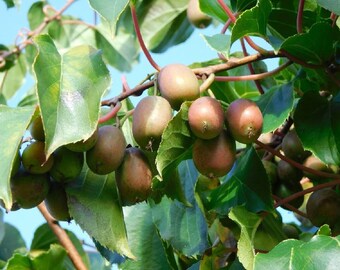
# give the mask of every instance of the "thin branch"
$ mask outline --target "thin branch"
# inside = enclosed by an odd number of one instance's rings
[[[263,79],[267,77],[271,76],[281,71],[294,62],[289,61],[288,62],[271,71],[263,73],[257,74],[248,75],[240,76],[217,76],[215,77],[215,81],[239,81],[258,80]]]
[[[254,80],[254,82],[258,90],[261,95],[264,94],[264,91],[261,84],[258,80]],[[244,56],[248,56],[249,55],[246,48],[244,41],[244,40],[242,37],[240,40],[242,49],[243,51]],[[255,74],[255,71],[251,63],[248,63],[247,65],[249,70],[251,74]]]
[[[299,33],[299,34],[303,32],[303,12],[304,8],[305,0],[299,0],[299,4],[298,9],[296,25],[297,29],[297,33]]]
[[[133,23],[137,37],[138,40],[143,52],[151,65],[157,70],[160,71],[161,68],[158,65],[153,59],[144,42],[143,38],[141,34],[140,28],[138,22],[135,6],[132,4],[130,4],[131,13],[132,15]]]
[[[296,213],[303,217],[308,218],[308,216],[306,214],[295,207],[288,203],[283,203],[285,204],[281,204],[276,207],[278,207],[283,205],[284,206],[288,209],[291,210],[291,211]],[[282,199],[277,196],[273,194],[272,195],[272,196],[277,203],[279,203],[284,199]]]
[[[99,118],[98,123],[103,123],[108,121],[112,118],[116,116],[119,111],[121,107],[122,106],[120,102],[116,102],[118,103],[114,106],[113,107],[110,112],[105,115]]]
[[[287,162],[293,166],[301,170],[321,177],[335,179],[340,179],[340,175],[338,174],[329,173],[321,171],[318,171],[311,168],[305,166],[283,155],[278,151],[257,140],[255,143],[260,146],[267,151],[278,157],[283,160]]]
[[[290,202],[291,201],[306,194],[319,190],[326,188],[335,186],[339,184],[340,184],[340,179],[338,179],[330,182],[329,182],[308,188],[304,190],[293,194],[277,202],[274,206],[275,208]]]
[[[39,210],[46,220],[51,229],[58,239],[60,243],[66,250],[74,266],[77,270],[87,270],[86,266],[82,260],[80,255],[70,239],[64,229],[60,227],[59,223],[51,217],[44,203],[41,203],[38,207]]]

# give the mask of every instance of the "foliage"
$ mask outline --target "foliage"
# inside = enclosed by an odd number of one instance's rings
[[[340,262],[339,250],[340,217],[336,214],[337,223],[322,227],[314,236],[315,229],[306,220],[306,205],[309,193],[324,188],[334,188],[339,196],[340,136],[340,61],[339,1],[317,0],[302,1],[270,0],[247,1],[243,0],[211,1],[199,0],[201,10],[213,18],[215,35],[201,37],[208,50],[216,51],[217,58],[201,63],[193,63],[191,67],[199,81],[201,94],[215,97],[225,109],[236,99],[245,98],[254,100],[264,116],[262,132],[270,137],[269,141],[261,137],[248,145],[237,143],[236,161],[228,174],[219,178],[201,175],[191,157],[196,136],[190,130],[188,111],[192,102],[185,101],[179,110],[175,108],[172,119],[167,123],[158,149],[143,149],[153,175],[150,195],[146,201],[126,208],[122,203],[114,174],[98,175],[91,171],[85,162],[81,173],[73,182],[64,183],[70,215],[94,240],[96,252],[86,251],[73,232],[66,231],[85,266],[92,269],[110,269],[109,264],[117,264],[122,269],[261,269],[310,268],[314,266],[335,268]],[[44,1],[34,1],[27,15],[30,29],[18,44],[0,44],[0,192],[1,204],[6,211],[15,210],[16,205],[11,189],[11,179],[16,170],[16,155],[33,139],[28,136],[29,125],[37,116],[41,115],[45,137],[45,158],[52,156],[55,150],[73,143],[85,141],[93,135],[99,126],[112,124],[121,128],[129,146],[138,146],[132,135],[133,104],[129,98],[148,89],[148,95],[159,95],[157,76],[159,69],[149,52],[166,54],[168,49],[185,41],[199,30],[190,24],[186,16],[188,1],[136,0],[90,0],[89,5],[100,19],[99,23],[93,25],[65,13],[76,1],[70,0],[57,12]],[[1,212],[0,231],[0,266],[4,269],[73,269],[72,261],[47,224],[38,227],[29,250],[16,227],[3,222],[3,212]],[[277,188],[283,180],[269,174],[263,160],[276,164],[281,158],[296,168],[320,176],[323,181],[316,181],[306,178],[297,183],[300,189],[292,189],[293,184],[284,182],[294,193],[284,199],[277,195]],[[301,161],[292,160],[279,151],[282,140],[289,130],[294,128],[304,148],[326,165],[329,170],[319,171],[315,168],[306,168]],[[145,80],[131,89],[123,79],[123,91],[117,96],[107,96],[111,89],[121,89],[121,84],[111,82],[110,69],[128,73],[138,61],[140,53],[144,53],[156,72],[145,76]],[[294,225],[299,239],[291,239],[276,208],[282,205],[294,213],[303,223]],[[14,108],[7,105],[22,88],[26,76],[33,76],[35,85],[25,93]],[[278,67],[271,71],[267,70],[266,59],[278,59]],[[289,205],[295,198],[305,196],[305,203],[296,207]],[[19,1],[4,0],[7,9],[20,6]],[[240,41],[242,51],[232,52],[231,48]],[[253,41],[260,39],[267,43],[266,50]]]

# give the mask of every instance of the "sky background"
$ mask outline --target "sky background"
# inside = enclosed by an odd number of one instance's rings
[[[212,26],[203,30],[196,30],[185,43],[171,48],[163,54],[153,54],[155,61],[161,66],[175,62],[189,65],[187,64],[209,60],[216,57],[216,53],[207,46],[200,35],[212,35],[220,32],[222,25],[216,27]],[[7,10],[5,3],[0,0],[0,44],[9,45],[13,44],[17,34],[22,28],[28,28],[27,15],[28,8],[36,1],[23,0],[20,9],[14,8]],[[46,221],[36,208],[29,210],[21,210],[4,215],[4,221],[10,223],[18,228],[25,240],[29,248],[35,229]],[[143,80],[148,73],[154,72],[154,70],[147,61],[142,53],[140,59],[140,63],[133,68],[132,72],[125,74],[128,84],[133,87]],[[94,14],[86,0],[78,0],[67,10],[66,14],[72,15],[80,18],[90,23],[94,22]],[[60,222],[63,227],[76,233],[79,239],[92,244],[91,238],[79,228],[73,220],[69,225],[67,222]],[[121,77],[123,74],[110,68],[112,79],[112,89],[110,97],[118,95],[122,88],[121,83]],[[25,91],[33,86],[33,78],[28,78],[22,88],[8,104],[12,106],[16,105]],[[63,6],[66,1],[49,1],[51,5],[58,10]],[[284,216],[284,220],[294,220],[294,215],[288,212]],[[275,60],[266,62],[271,70],[276,64]],[[240,50],[239,44],[235,44],[232,50]],[[139,98],[132,98],[132,102],[136,103]],[[260,46],[266,46],[262,41]]]

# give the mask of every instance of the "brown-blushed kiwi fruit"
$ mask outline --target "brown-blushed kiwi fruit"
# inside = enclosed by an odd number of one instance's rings
[[[188,113],[188,120],[190,128],[194,135],[202,139],[211,139],[218,136],[222,132],[224,124],[224,114],[223,109],[219,101],[214,98],[205,96],[197,99],[193,102],[189,108]]]
[[[257,250],[265,251],[269,251],[275,247],[280,241],[270,236],[267,232],[260,228],[256,232],[253,241],[254,248]]]
[[[22,168],[20,168],[19,172],[11,179],[10,183],[13,201],[20,207],[26,209],[32,208],[36,206],[42,202],[45,198],[49,190],[50,184],[50,180],[48,174],[31,174],[26,171]]]
[[[98,129],[96,129],[92,135],[86,140],[84,141],[80,141],[66,145],[64,146],[67,148],[72,151],[77,152],[85,152],[91,149],[95,144],[98,138]]]
[[[293,186],[298,183],[299,183],[303,176],[303,172],[289,163],[283,160],[280,160],[277,164],[277,173],[279,178],[281,182],[286,184],[287,185],[293,185]]]
[[[48,172],[51,168],[53,166],[54,158],[52,154],[46,161],[45,148],[45,143],[40,141],[34,141],[25,148],[22,154],[22,163],[26,171],[33,174],[44,174]]]
[[[263,116],[259,108],[256,103],[250,100],[241,98],[232,102],[227,109],[225,115],[226,123],[228,127],[230,132],[234,138],[236,140],[241,143],[247,144],[255,142],[257,138],[261,135],[263,123]]]
[[[296,129],[293,129],[288,132],[285,136],[282,141],[282,150],[286,156],[296,161],[301,162],[310,154],[310,152],[305,150],[304,149],[300,139],[297,134],[295,130]]]
[[[124,160],[119,168],[115,172],[116,177],[116,181],[120,196],[123,206],[132,205],[145,200],[151,194],[152,174],[151,168],[148,162],[148,160],[143,151],[138,148],[130,147],[125,150]]]
[[[324,163],[316,157],[313,155],[312,155],[305,159],[305,160],[303,164],[306,167],[319,171],[330,173],[334,173],[334,172],[331,167],[329,167]],[[304,175],[310,179],[312,181],[316,182],[320,182],[327,181],[328,179],[324,177],[321,177],[315,174],[308,172],[304,171]]]
[[[72,151],[65,147],[59,147],[53,154],[54,158],[54,162],[50,172],[51,177],[56,181],[63,183],[69,182],[75,179],[81,172],[83,167],[84,161],[84,152],[76,152]]]
[[[178,110],[184,101],[192,101],[196,99],[200,96],[199,84],[196,76],[192,70],[188,67],[182,64],[169,64],[162,68],[159,73],[157,79],[159,89],[162,97],[168,100],[170,104],[173,109]]]
[[[206,14],[201,11],[199,4],[199,0],[190,0],[187,9],[187,17],[190,23],[196,27],[199,28],[205,28],[211,24],[212,20],[212,18]]]
[[[133,115],[132,130],[134,138],[141,148],[154,151],[158,148],[161,138],[162,134],[172,117],[172,109],[168,101],[162,97],[158,96],[148,96],[139,101],[139,102],[135,108]]]
[[[340,222],[340,195],[334,190],[329,188],[325,188],[320,190],[314,191],[310,196],[307,202],[306,209],[307,215],[313,225],[319,227],[324,224],[328,224],[331,228],[335,225]]]
[[[104,175],[112,172],[116,170],[122,162],[124,157],[125,150],[126,144],[125,138],[122,131],[118,128],[110,125],[99,127],[98,132],[98,138],[96,144],[90,150],[86,152],[86,161],[88,166],[93,172],[97,174]]]
[[[66,192],[64,188],[60,183],[52,181],[51,184],[49,191],[44,201],[47,209],[49,213],[50,213],[52,217],[59,221],[68,221],[68,223],[71,219],[67,202],[67,196]]]
[[[234,140],[224,129],[220,135],[214,138],[209,140],[205,140],[198,138],[195,141],[193,147],[193,160],[196,167],[199,172],[204,175],[211,178],[216,177],[220,177],[226,175],[231,169],[234,163],[236,155],[236,145]]]
[[[283,199],[292,195],[303,190],[301,185],[299,184],[301,183],[297,183],[293,185],[289,185],[289,186],[283,183],[278,184],[280,185],[275,186],[273,193],[281,199]],[[298,197],[289,202],[288,203],[293,206],[293,207],[298,208],[302,205],[304,200],[304,196],[299,196],[301,197]],[[291,210],[286,207],[287,206],[281,205],[281,206],[281,207],[287,210]]]
[[[295,225],[287,223],[285,223],[284,225],[283,223],[282,229],[284,233],[287,237],[288,238],[299,239],[299,236],[301,232]]]
[[[35,140],[40,141],[45,141],[45,135],[43,127],[42,119],[41,116],[37,116],[32,122],[29,127],[29,132],[30,130],[31,135]]]

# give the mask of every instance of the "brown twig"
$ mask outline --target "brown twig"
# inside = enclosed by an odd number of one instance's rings
[[[300,0],[299,3],[297,17],[296,25],[297,29],[297,33],[299,33],[299,34],[303,32],[303,12],[305,1],[306,0]]]
[[[87,270],[86,266],[82,260],[80,255],[70,239],[64,229],[62,228],[61,227],[57,221],[53,219],[46,208],[45,204],[43,203],[42,203],[37,206],[39,210],[46,220],[51,229],[58,239],[60,243],[66,250],[74,266],[77,270]]]

